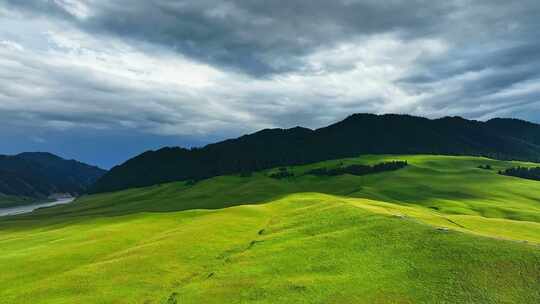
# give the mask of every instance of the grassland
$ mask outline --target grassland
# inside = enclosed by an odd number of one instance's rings
[[[70,205],[44,209],[29,215],[0,219],[0,303],[380,303],[540,303],[540,182],[497,175],[497,171],[518,164],[472,157],[414,156],[368,156],[289,168],[297,176],[281,180],[268,178],[269,171],[254,173],[251,177],[229,176],[218,177],[191,185],[181,182],[84,197]],[[408,160],[409,167],[397,171],[372,175],[324,177],[302,174],[314,168],[353,164],[371,164],[387,160]],[[483,164],[490,164],[494,170],[478,169]]]

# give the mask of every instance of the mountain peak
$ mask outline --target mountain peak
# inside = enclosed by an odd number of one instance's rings
[[[83,193],[91,185],[106,172],[98,167],[92,166],[73,160],[66,160],[49,152],[25,152],[16,155],[3,157],[0,158],[0,194],[40,198],[45,198],[54,193],[68,193],[75,195]]]
[[[532,126],[540,126],[540,125],[535,123],[520,119],[512,118],[494,118],[489,120],[485,123],[490,124],[511,124],[515,125]]]
[[[61,157],[49,152],[23,152],[16,155],[14,156],[26,159],[31,159],[35,160],[39,159],[44,160],[66,160],[62,158]]]

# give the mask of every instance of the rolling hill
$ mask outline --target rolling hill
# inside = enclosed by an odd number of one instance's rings
[[[80,197],[74,204],[38,210],[32,214],[0,218],[0,270],[0,303],[352,303],[539,303],[540,296],[540,182],[501,175],[497,171],[517,166],[532,167],[537,164],[494,160],[480,157],[413,155],[368,155],[286,168],[291,175],[278,179],[270,177],[282,169],[276,168],[240,175],[219,176],[194,183],[176,182]],[[358,165],[370,165],[395,160],[406,161],[409,165],[399,170],[358,176],[348,174],[324,176],[310,174],[316,169]],[[478,168],[487,165],[493,169],[489,170]]]
[[[45,199],[53,194],[60,193],[68,193],[75,196],[84,193],[88,188],[91,185],[107,171],[73,160],[65,160],[53,154],[40,152],[35,153],[22,153],[14,156],[0,155],[0,197],[0,207],[5,207],[23,204],[37,200]]]
[[[342,121],[327,127],[314,130],[298,127],[290,129],[267,129],[256,133],[194,149],[174,148],[165,148],[155,151],[148,151],[114,168],[102,177],[91,190],[95,193],[113,191],[174,181],[191,179],[198,180],[221,175],[255,171],[280,166],[305,164],[319,161],[370,154],[432,154],[455,155],[474,155],[506,160],[540,161],[540,125],[513,119],[494,119],[486,122],[472,121],[457,117],[448,117],[434,120],[406,115],[387,115],[355,114]]]

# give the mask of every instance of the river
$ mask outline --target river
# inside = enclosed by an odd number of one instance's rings
[[[39,208],[48,207],[59,205],[68,204],[74,201],[74,198],[63,198],[65,199],[60,199],[56,201],[44,203],[28,205],[14,207],[4,208],[0,208],[0,216],[14,215],[32,212],[33,211]]]

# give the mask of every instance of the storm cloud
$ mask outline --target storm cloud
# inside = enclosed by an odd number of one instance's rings
[[[102,137],[104,149],[115,149],[113,137],[149,139],[151,146],[137,145],[136,149],[155,147],[162,140],[163,144],[194,145],[267,127],[320,126],[341,119],[354,112],[405,113],[432,117],[455,115],[476,119],[488,119],[496,116],[515,117],[540,122],[540,40],[536,37],[540,23],[540,3],[536,1],[467,1],[376,1],[368,0],[256,1],[240,0],[232,1],[32,0],[0,0],[0,135],[26,134],[17,143],[21,149],[45,147],[54,138],[56,147],[61,138],[74,138],[78,133],[99,144]],[[92,161],[108,166],[122,159],[96,159]],[[6,142],[0,149],[12,151]]]

